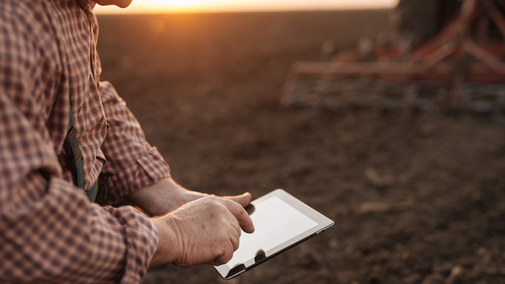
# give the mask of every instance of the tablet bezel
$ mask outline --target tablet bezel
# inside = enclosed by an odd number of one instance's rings
[[[317,223],[317,225],[297,235],[267,251],[265,251],[265,256],[260,259],[256,259],[256,256],[250,259],[241,265],[233,267],[230,267],[226,264],[214,267],[224,279],[231,279],[245,272],[283,252],[301,243],[318,234],[333,225],[334,222],[285,191],[281,189],[277,189],[251,202],[252,205],[256,205],[274,196],[278,197],[287,204]]]

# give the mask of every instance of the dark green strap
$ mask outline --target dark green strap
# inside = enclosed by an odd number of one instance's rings
[[[74,122],[73,111],[70,104],[69,123],[67,135],[64,142],[64,147],[66,155],[67,161],[67,165],[70,169],[72,173],[74,184],[78,187],[84,190],[86,194],[91,202],[95,201],[98,191],[98,181],[93,184],[90,188],[84,189],[83,158],[81,151],[79,146],[75,129],[73,126]]]
[[[98,191],[99,187],[98,186],[98,181],[97,181],[89,188],[84,190],[90,201],[90,202],[94,202],[96,199],[96,198]]]

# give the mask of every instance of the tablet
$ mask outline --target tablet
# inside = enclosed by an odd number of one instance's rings
[[[333,221],[321,214],[302,202],[281,189],[277,189],[253,201],[246,209],[249,213],[255,227],[255,232],[251,234],[246,233],[242,231],[239,247],[234,253],[232,258],[228,263],[215,267],[220,274],[225,279],[231,279],[251,269],[273,257],[293,247],[318,234],[333,225]]]

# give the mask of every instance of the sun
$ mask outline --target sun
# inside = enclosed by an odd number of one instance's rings
[[[142,0],[142,4],[145,6],[149,6],[153,8],[159,9],[178,10],[185,10],[195,8],[201,6],[202,2],[207,0]],[[134,3],[139,4],[135,2],[134,0]],[[139,2],[141,1],[136,1]]]
[[[166,2],[166,6],[171,8],[182,9],[195,7],[200,5],[201,3],[201,1],[197,0],[168,0],[164,2]]]
[[[158,12],[163,11],[190,11],[196,8],[201,8],[205,3],[210,0],[134,0],[131,6],[132,10],[136,8],[139,10],[149,11],[149,10]]]

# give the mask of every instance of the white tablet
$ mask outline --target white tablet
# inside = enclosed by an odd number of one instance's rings
[[[230,279],[237,276],[246,271],[318,234],[333,225],[333,221],[321,214],[302,202],[281,189],[277,189],[251,202],[250,206],[246,208],[252,220],[255,227],[255,232],[251,234],[246,233],[242,231],[239,247],[234,253],[233,257],[228,263],[215,267],[224,279]]]

